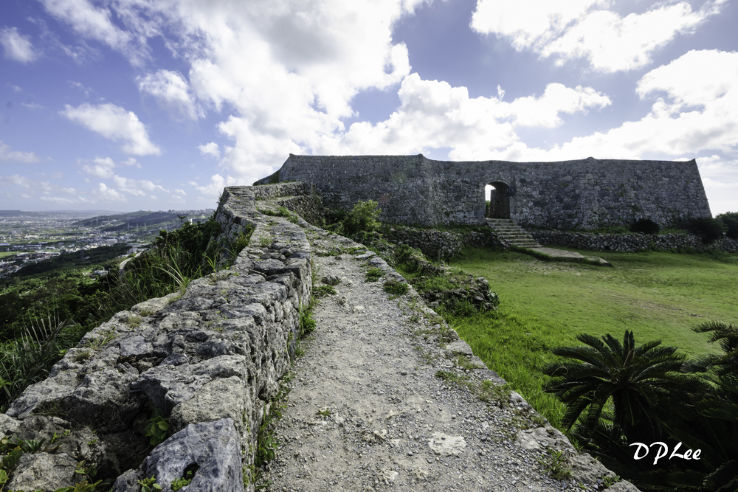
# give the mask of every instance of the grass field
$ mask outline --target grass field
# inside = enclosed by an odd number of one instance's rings
[[[600,336],[609,333],[621,340],[625,329],[634,330],[636,344],[659,339],[693,356],[720,350],[707,342],[707,335],[693,332],[692,327],[709,320],[738,321],[738,255],[722,255],[718,256],[648,252],[644,253],[588,253],[600,256],[612,263],[614,268],[600,267],[570,263],[544,262],[520,253],[470,249],[462,257],[451,262],[450,266],[488,279],[491,287],[500,297],[500,307],[497,313],[449,319],[459,333],[488,365],[502,376],[554,425],[559,427],[564,408],[556,398],[542,391],[547,377],[541,371],[546,364],[557,359],[549,351],[556,346],[580,344],[575,337],[582,332]]]

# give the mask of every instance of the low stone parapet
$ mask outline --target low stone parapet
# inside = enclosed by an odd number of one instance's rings
[[[246,227],[255,228],[248,245],[237,257],[232,267],[192,281],[183,292],[149,300],[117,314],[90,332],[53,367],[48,378],[27,388],[0,419],[0,431],[6,448],[18,442],[17,463],[10,472],[7,487],[12,490],[51,490],[100,479],[115,480],[115,491],[140,491],[142,483],[156,481],[163,491],[170,491],[174,480],[190,477],[197,490],[239,491],[252,489],[251,476],[259,426],[278,387],[278,379],[287,371],[297,343],[301,307],[308,302],[311,291],[310,246],[302,229],[284,218],[261,215],[255,208],[255,198],[277,192],[266,185],[256,192],[250,187],[226,188],[215,218],[223,227],[221,240],[237,237]]]
[[[622,233],[614,234],[565,231],[538,229],[530,229],[529,231],[534,238],[543,245],[561,246],[587,250],[625,252],[651,251],[673,251],[677,252],[690,251],[702,252],[707,251],[715,251],[738,252],[738,241],[728,238],[724,238],[709,244],[704,244],[700,238],[692,234],[682,233],[671,233],[654,235],[639,233]]]

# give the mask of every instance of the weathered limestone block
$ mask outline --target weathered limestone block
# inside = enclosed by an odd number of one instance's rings
[[[198,467],[189,486],[189,490],[220,492],[243,492],[242,464],[239,435],[236,430],[232,419],[227,418],[211,422],[191,424],[168,439],[152,451],[144,462],[144,476],[155,476],[165,492],[170,490],[171,482],[183,476],[186,469],[194,464]]]
[[[53,490],[74,485],[75,479],[74,471],[78,462],[75,459],[63,453],[53,454],[43,452],[34,454],[26,454],[21,457],[17,467],[21,471],[14,475],[7,487],[11,490]]]

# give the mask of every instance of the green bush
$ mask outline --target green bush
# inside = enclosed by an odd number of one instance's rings
[[[359,235],[365,235],[373,232],[379,229],[380,224],[378,218],[381,211],[378,207],[378,203],[372,200],[360,201],[355,204],[353,208],[344,218],[342,222],[342,229],[344,233],[352,236]]]
[[[315,330],[316,324],[315,320],[312,316],[312,308],[313,306],[311,301],[307,308],[303,308],[300,312],[299,322],[300,330],[300,336],[304,336],[311,333]]]
[[[632,232],[638,233],[653,234],[658,234],[660,227],[657,223],[650,219],[642,218],[637,220],[630,224],[629,229]]]
[[[727,237],[734,239],[738,239],[738,212],[728,212],[719,215],[715,218],[724,226]]]
[[[336,295],[336,290],[332,286],[328,285],[321,285],[313,289],[313,294],[317,299],[325,297],[329,295]]]
[[[407,283],[389,280],[384,283],[383,288],[385,292],[395,295],[404,295],[408,290],[408,285]]]
[[[374,282],[378,280],[384,273],[381,269],[374,267],[368,270],[365,275],[365,281],[368,282]]]
[[[722,237],[723,233],[723,227],[721,222],[713,218],[696,218],[688,220],[685,224],[685,228],[689,232],[701,238],[703,243],[711,243]]]

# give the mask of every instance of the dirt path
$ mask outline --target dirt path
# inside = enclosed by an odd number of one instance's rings
[[[413,291],[395,298],[383,291],[383,281],[398,276],[379,258],[357,249],[354,242],[314,229],[309,232],[317,271],[316,287],[323,278],[339,278],[335,294],[322,297],[312,312],[317,325],[314,333],[302,341],[303,354],[294,364],[287,405],[273,435],[280,444],[276,457],[263,472],[261,483],[274,491],[380,490],[489,491],[543,490],[599,490],[608,471],[585,455],[577,455],[569,445],[564,452],[573,456],[568,463],[557,463],[546,447],[561,446],[560,435],[548,426],[548,431],[526,403],[495,384],[501,381],[474,356],[466,345],[417,299]],[[371,265],[385,269],[385,275],[376,282],[365,282],[365,273]],[[549,476],[559,469],[574,471],[574,479],[559,481]]]

